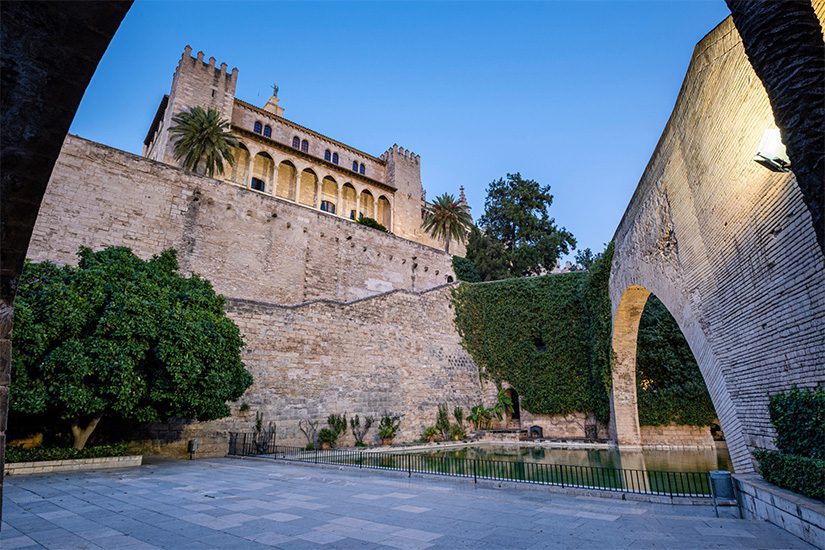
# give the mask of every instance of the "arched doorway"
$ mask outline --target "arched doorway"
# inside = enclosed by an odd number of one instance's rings
[[[505,393],[510,399],[512,403],[512,411],[507,413],[507,421],[508,427],[519,428],[521,419],[520,414],[520,405],[519,396],[516,390],[512,388],[506,388]]]

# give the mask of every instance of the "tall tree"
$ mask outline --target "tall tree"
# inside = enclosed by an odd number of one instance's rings
[[[510,264],[509,255],[503,244],[487,235],[477,227],[473,227],[468,238],[466,253],[466,259],[472,263],[481,281],[490,281],[504,279],[510,277]]]
[[[224,313],[223,298],[215,293],[210,283],[196,275],[186,278],[177,273],[178,264],[174,250],[168,250],[146,262],[126,248],[112,247],[96,252],[82,247],[78,267],[60,267],[50,262],[30,263],[25,266],[18,293],[14,337],[13,375],[9,396],[12,411],[22,415],[38,415],[70,424],[75,448],[82,449],[102,417],[143,422],[162,421],[173,416],[201,420],[217,419],[230,414],[226,402],[238,399],[252,382],[239,356],[244,343],[238,328]]]
[[[177,139],[174,145],[174,156],[181,164],[184,169],[213,177],[216,173],[221,174],[224,169],[224,161],[231,166],[235,161],[232,150],[239,143],[229,131],[230,123],[220,117],[220,113],[214,108],[204,109],[200,106],[196,106],[187,111],[179,113],[172,118],[174,125],[170,129],[170,134]]]
[[[825,45],[822,27],[810,1],[746,0],[726,0],[750,62],[765,88],[796,179],[811,216],[820,248],[825,255],[825,153]]]
[[[519,172],[491,182],[488,187],[484,214],[479,221],[485,235],[502,244],[507,252],[509,265],[509,276],[516,277],[539,274],[550,271],[555,267],[561,254],[566,254],[575,248],[576,241],[572,234],[564,228],[558,228],[548,211],[554,199],[549,186],[542,186],[537,181],[523,178]]]
[[[450,241],[465,242],[467,235],[473,224],[472,219],[465,204],[456,199],[454,195],[444,193],[436,198],[428,208],[421,227],[435,239],[445,243],[445,252],[449,253]]]

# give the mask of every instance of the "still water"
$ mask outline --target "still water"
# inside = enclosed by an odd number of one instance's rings
[[[733,472],[733,467],[726,448],[694,450],[667,450],[620,451],[614,448],[608,449],[562,449],[552,448],[485,445],[449,450],[422,451],[418,453],[426,456],[459,459],[476,459],[530,463],[567,465],[672,472],[706,472],[710,470],[728,470]]]

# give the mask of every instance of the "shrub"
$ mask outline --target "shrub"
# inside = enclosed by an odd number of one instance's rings
[[[794,388],[787,392],[771,395],[769,408],[771,420],[777,431],[776,446],[783,453],[816,459],[825,459],[825,389],[805,390]]]
[[[448,409],[446,404],[442,404],[438,406],[438,407],[435,425],[435,428],[439,430],[441,434],[443,439],[448,439],[449,435],[449,424],[450,426]]]
[[[449,429],[449,434],[452,439],[464,439],[466,434],[465,430],[463,426],[459,424],[450,424]]]
[[[383,439],[393,439],[396,435],[400,426],[400,416],[388,413],[384,413],[381,418],[379,424],[379,436]]]
[[[328,416],[327,421],[330,429],[335,432],[336,436],[339,436],[345,432],[347,427],[347,423],[346,414],[340,415],[336,414],[332,414]]]
[[[429,441],[430,438],[438,438],[442,432],[434,425],[426,427],[423,433],[423,437],[425,441]]]
[[[363,440],[374,421],[374,417],[370,416],[366,416],[364,420],[364,424],[362,427],[359,415],[356,415],[350,419],[350,426],[356,442],[355,447],[365,447],[366,445]]]
[[[109,457],[124,456],[128,454],[126,444],[120,443],[121,444],[90,446],[83,449],[79,449],[59,447],[41,447],[30,449],[24,449],[11,447],[7,447],[5,452],[6,462],[10,463],[17,462],[29,462],[74,459]]]
[[[389,234],[389,230],[383,225],[374,219],[369,217],[362,217],[357,220],[357,223],[375,229],[382,231]]]
[[[338,435],[333,429],[327,428],[322,428],[318,433],[318,439],[320,443],[326,443],[333,447],[334,447],[337,441]]]
[[[761,473],[765,480],[778,486],[818,500],[825,500],[825,460],[811,458],[762,449],[756,449],[753,454],[758,461]]]

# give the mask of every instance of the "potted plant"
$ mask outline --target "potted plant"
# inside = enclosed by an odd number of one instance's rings
[[[471,413],[468,419],[473,423],[475,430],[489,429],[492,418],[492,411],[484,406],[483,404],[479,404],[471,408]]]
[[[380,419],[378,432],[382,441],[382,445],[390,445],[397,433],[400,426],[400,416],[386,413]]]
[[[374,421],[373,416],[366,416],[364,420],[364,424],[362,427],[360,417],[356,414],[353,418],[350,419],[350,426],[356,442],[355,447],[364,447],[368,446],[364,442],[364,438]]]
[[[449,440],[449,416],[447,404],[438,405],[435,427],[440,433],[443,441]]]
[[[459,441],[465,438],[465,430],[463,426],[459,424],[451,424],[449,428],[449,434],[453,441]]]
[[[321,444],[321,448],[325,450],[334,447],[338,437],[338,435],[333,429],[327,428],[322,428],[318,433],[318,439]]]
[[[440,433],[440,431],[437,427],[433,425],[434,426],[428,426],[424,431],[423,435],[425,440],[429,443],[435,443]]]

